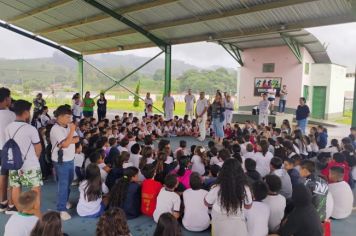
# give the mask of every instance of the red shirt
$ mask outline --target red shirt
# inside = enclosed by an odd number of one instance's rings
[[[143,181],[142,186],[141,205],[141,210],[142,214],[153,217],[153,213],[156,207],[157,199],[157,197],[162,187],[161,183],[152,179],[147,179]]]
[[[348,183],[349,183],[350,172],[350,168],[348,164],[346,162],[340,163],[337,162],[333,160],[329,162],[327,167],[325,169],[321,170],[321,174],[325,176],[328,180],[329,184],[330,183],[329,176],[329,172],[331,168],[331,167],[338,166],[343,168],[344,170],[344,176],[343,180]]]

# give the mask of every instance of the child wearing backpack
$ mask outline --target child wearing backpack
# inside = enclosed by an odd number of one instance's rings
[[[18,205],[18,200],[21,193],[21,187],[29,187],[37,193],[37,197],[35,207],[35,214],[40,216],[40,187],[42,184],[42,175],[40,167],[39,159],[42,149],[39,134],[36,128],[27,123],[30,118],[30,113],[32,104],[24,100],[19,100],[14,103],[14,107],[13,109],[16,115],[16,120],[8,125],[5,130],[6,141],[1,153],[2,161],[2,168],[9,170],[9,184],[12,189],[12,197],[15,207],[9,208],[7,212],[15,212]]]

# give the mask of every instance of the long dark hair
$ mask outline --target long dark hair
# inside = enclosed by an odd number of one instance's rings
[[[179,224],[175,218],[172,214],[167,212],[168,213],[163,213],[159,218],[158,223],[157,225],[154,233],[153,236],[181,236],[182,234],[181,229]]]
[[[179,170],[178,168],[177,175],[180,176],[184,176],[186,170],[188,169],[190,161],[190,157],[186,156],[181,156],[179,160]]]
[[[130,231],[127,222],[125,214],[123,210],[119,208],[114,208],[106,211],[100,218],[97,224],[96,235],[97,236],[118,236],[116,235],[125,236],[131,236]]]
[[[52,211],[48,211],[50,212],[45,213],[37,222],[35,226],[32,230],[30,236],[45,236],[49,235],[54,236],[63,236],[61,220],[59,212]]]
[[[269,146],[269,144],[267,140],[261,140],[259,144],[261,148],[261,151],[264,157],[266,154],[267,154]]]
[[[85,173],[85,178],[87,182],[87,184],[84,189],[84,198],[88,201],[95,201],[101,197],[102,195],[102,184],[101,179],[100,170],[97,164],[92,163],[87,166]]]
[[[109,202],[109,206],[110,208],[117,207],[122,207],[125,201],[127,195],[127,191],[130,183],[133,177],[138,174],[139,170],[138,168],[134,167],[129,167],[125,169],[124,170],[124,176],[118,180],[111,190],[110,193]]]
[[[220,204],[222,208],[226,210],[227,214],[236,214],[242,207],[246,194],[245,187],[248,183],[247,184],[247,179],[242,168],[240,163],[235,159],[227,159],[224,163],[219,173],[216,183],[220,188],[218,195],[220,199]]]
[[[153,151],[152,147],[148,146],[145,146],[142,150],[142,156],[139,163],[139,169],[142,169],[147,163],[147,159],[151,157],[152,157],[153,153]]]
[[[156,173],[159,173],[163,171],[164,169],[164,164],[167,158],[167,154],[164,152],[159,152],[157,157],[156,164]]]

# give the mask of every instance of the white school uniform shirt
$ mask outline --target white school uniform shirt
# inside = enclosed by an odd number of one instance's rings
[[[83,153],[76,153],[74,157],[74,167],[78,167],[81,168],[82,168],[84,161],[85,158]],[[74,180],[78,179],[77,178],[76,171],[75,173],[75,168],[74,169]]]
[[[40,139],[39,134],[36,128],[29,124],[21,121],[14,121],[7,126],[5,130],[5,136],[6,140],[5,142],[11,138],[13,138],[19,147],[24,161],[21,169],[24,171],[40,169],[40,165],[39,160],[36,154],[34,146],[35,145],[40,143]],[[14,135],[17,130],[17,133],[14,137]]]
[[[324,219],[329,219],[331,217],[334,205],[334,201],[331,193],[329,192],[331,191],[328,191],[326,203],[326,218]]]
[[[0,150],[2,149],[5,143],[6,137],[5,133],[5,129],[11,122],[15,121],[16,117],[15,113],[7,109],[0,109]]]
[[[268,100],[263,100],[259,102],[259,113],[262,114],[267,114],[269,113],[269,109],[270,103]]]
[[[210,225],[210,218],[208,212],[208,207],[204,203],[204,199],[208,192],[208,191],[202,189],[194,190],[190,188],[183,192],[183,198],[185,209],[184,215],[182,221],[183,225],[187,230],[192,231],[198,232],[206,230]]]
[[[192,164],[192,172],[196,172],[200,174],[201,176],[204,175],[205,171],[205,167],[203,162],[202,161],[200,156],[196,155],[194,155],[191,160]]]
[[[58,152],[59,148],[58,145],[62,143],[67,137],[70,132],[70,129],[68,125],[66,128],[61,126],[56,123],[52,128],[50,132],[50,138],[52,146],[52,161],[57,162],[58,162]],[[74,160],[75,152],[75,144],[71,144],[66,148],[62,148],[63,150],[63,162],[72,161]],[[78,136],[76,132],[74,130],[73,137],[77,137]]]
[[[206,98],[202,99],[199,98],[196,103],[196,111],[197,115],[199,115],[203,112],[205,108],[208,108],[209,104],[207,99]],[[207,112],[205,112],[203,116],[203,118],[207,118]]]
[[[164,188],[162,188],[157,197],[157,203],[156,208],[153,214],[154,221],[157,223],[159,218],[162,214],[167,212],[171,213],[180,211],[181,200],[178,194],[174,192],[170,191],[168,191]]]
[[[134,167],[139,168],[139,164],[140,160],[142,157],[141,155],[137,154],[130,154],[129,162],[130,162],[132,163]]]
[[[217,185],[211,188],[211,189],[208,193],[205,198],[205,200],[209,205],[213,205],[212,208],[215,212],[221,215],[227,215],[227,214],[226,210],[222,208],[220,198],[218,192],[219,194],[220,187],[221,186]],[[247,186],[245,186],[246,195],[244,201],[243,201],[245,205],[251,205],[252,203],[252,195],[249,187]],[[244,218],[244,215],[242,210],[238,210],[237,213],[234,214],[230,214],[229,217],[240,218]],[[243,205],[242,208],[244,207]]]
[[[170,97],[166,96],[164,99],[165,106],[164,109],[167,110],[172,111],[174,108],[174,99],[171,95]]]
[[[210,161],[210,165],[216,165],[220,162],[217,156],[215,156],[211,158]]]
[[[251,208],[249,209],[245,209],[245,214],[247,222],[247,228],[249,235],[250,236],[264,236],[268,235],[268,223],[270,215],[270,210],[269,206],[265,203],[256,201],[254,201]]]
[[[128,149],[125,147],[123,147],[119,145],[120,146],[117,146],[118,151],[119,149],[120,155],[123,151],[128,152]]]
[[[72,112],[73,114],[71,115],[78,117],[80,117],[82,113],[82,109],[80,101],[77,105],[77,103],[73,101],[72,106]]]
[[[260,173],[261,177],[265,177],[266,175],[270,173],[270,162],[273,157],[273,154],[268,151],[265,156],[260,152],[256,152],[255,154],[256,166],[256,170]]]
[[[144,101],[146,109],[148,105],[153,105],[153,101],[152,98],[148,98],[146,97]]]
[[[167,164],[171,164],[173,161],[174,160],[172,156],[167,156],[167,158],[165,162]]]
[[[249,158],[255,161],[256,161],[256,156],[254,152],[253,151],[251,152],[246,152],[242,157],[243,161],[244,161]]]
[[[286,205],[286,201],[285,197],[279,194],[277,195],[269,195],[262,201],[265,203],[270,207],[270,215],[268,223],[269,231],[273,232],[277,232],[279,228],[279,226],[284,216],[284,213]]]
[[[9,218],[9,219],[5,226],[5,229],[4,236],[28,236],[30,235],[32,230],[36,224],[39,219],[35,216],[33,215],[27,216],[29,215],[22,215],[21,213],[17,213],[13,215]]]
[[[187,94],[184,99],[185,103],[186,103],[185,110],[188,111],[193,111],[195,100],[195,99],[194,95],[191,95]]]
[[[333,209],[331,216],[332,217],[336,219],[342,219],[346,218],[351,215],[353,207],[353,203],[354,199],[352,191],[350,187],[345,181],[340,181],[342,182],[333,183],[329,184],[329,191],[332,195],[334,204]]]
[[[229,108],[225,110],[227,111],[225,112],[231,112],[232,114],[233,111],[234,105],[233,101],[230,100],[230,102],[228,102],[226,100],[225,104],[225,108]],[[232,110],[230,110],[231,108]]]
[[[108,174],[104,169],[105,166],[106,168],[106,164],[105,163],[101,163],[99,164],[98,165],[98,166],[100,170],[101,179],[104,184],[105,182]]]
[[[86,194],[85,189],[87,186],[87,180],[85,180],[80,183],[79,188],[80,195],[79,200],[77,207],[77,212],[79,216],[88,216],[93,215],[99,212],[101,207],[102,197],[99,197],[97,200],[93,201],[88,201],[87,197],[86,199]],[[102,191],[104,194],[108,193],[108,189],[104,183],[102,183]]]

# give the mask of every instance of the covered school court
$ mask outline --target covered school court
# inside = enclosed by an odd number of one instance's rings
[[[78,64],[78,90],[82,95],[85,81],[83,70],[85,55],[151,47],[159,47],[161,52],[145,63],[122,78],[116,78],[101,72],[113,82],[107,85],[106,91],[119,85],[134,95],[136,94],[125,87],[121,83],[151,61],[163,54],[165,55],[165,70],[164,95],[171,90],[171,65],[172,45],[204,41],[215,42],[223,46],[226,51],[243,67],[243,51],[233,42],[242,40],[247,41],[256,36],[267,37],[277,34],[287,38],[286,45],[295,53],[303,46],[298,40],[293,38],[291,33],[310,27],[314,27],[352,22],[356,22],[356,0],[174,0],[0,0],[0,26],[59,50],[76,60]],[[64,231],[70,235],[95,235],[96,219],[79,218],[73,209],[70,213],[75,216],[70,220],[64,223]],[[153,220],[145,217],[129,221],[131,231],[134,236],[151,235],[155,227]],[[356,212],[346,220],[332,222],[333,235],[351,236],[355,234]],[[49,181],[42,187],[42,210],[55,209],[55,188],[54,181]],[[2,233],[8,216],[0,214],[0,234]],[[77,187],[73,187],[72,200],[78,199]],[[356,125],[356,102],[354,102],[353,125]],[[177,145],[179,138],[171,138],[173,149]],[[184,235],[209,235],[209,232],[197,234],[184,232]],[[196,141],[190,138],[186,138],[188,145],[193,145]],[[96,66],[85,63],[90,66]]]

